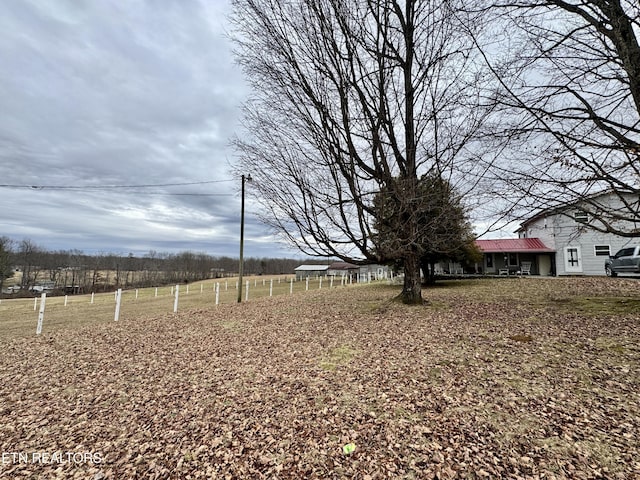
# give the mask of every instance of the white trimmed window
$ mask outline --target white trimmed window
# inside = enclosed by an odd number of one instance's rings
[[[583,211],[575,211],[574,214],[574,218],[576,222],[583,223],[588,223],[589,219],[588,213]]]
[[[594,249],[595,256],[610,256],[611,252],[610,246],[608,245],[596,245],[595,244]]]

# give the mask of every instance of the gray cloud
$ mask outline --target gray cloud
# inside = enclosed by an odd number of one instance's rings
[[[201,0],[119,2],[31,1],[0,3],[0,61],[4,67],[0,82],[0,185],[93,186],[181,183],[230,179],[228,167],[234,156],[227,143],[238,127],[239,106],[248,93],[239,70],[235,67],[225,33],[229,2]],[[0,219],[0,234],[19,239],[25,237],[46,248],[98,251],[196,250],[222,255],[237,255],[239,212],[238,181],[122,190],[0,188],[4,210]],[[249,214],[246,255],[298,255],[279,245],[274,245],[265,228]]]

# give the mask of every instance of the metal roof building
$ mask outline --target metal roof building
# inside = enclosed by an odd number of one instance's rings
[[[295,268],[294,271],[298,279],[303,278],[322,275],[326,275],[330,265],[314,265],[304,264]]]

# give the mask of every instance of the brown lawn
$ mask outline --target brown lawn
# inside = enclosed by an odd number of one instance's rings
[[[622,279],[515,279],[452,282],[424,292],[430,303],[423,307],[408,307],[390,302],[398,287],[359,286],[254,300],[244,304],[190,309],[179,313],[61,329],[41,335],[15,336],[0,342],[0,478],[177,478],[446,478],[640,478],[640,282]],[[343,448],[351,442],[356,449],[347,455]]]

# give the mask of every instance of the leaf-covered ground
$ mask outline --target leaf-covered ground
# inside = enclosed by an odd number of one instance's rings
[[[397,287],[371,286],[316,291],[292,297],[285,296],[126,322],[94,325],[36,337],[14,338],[1,342],[0,375],[0,478],[257,478],[443,478],[640,478],[640,282],[620,279],[545,279],[523,278],[450,283],[424,292],[430,303],[423,307],[408,307],[389,301],[398,291]],[[356,445],[352,453],[344,453],[348,443]]]

